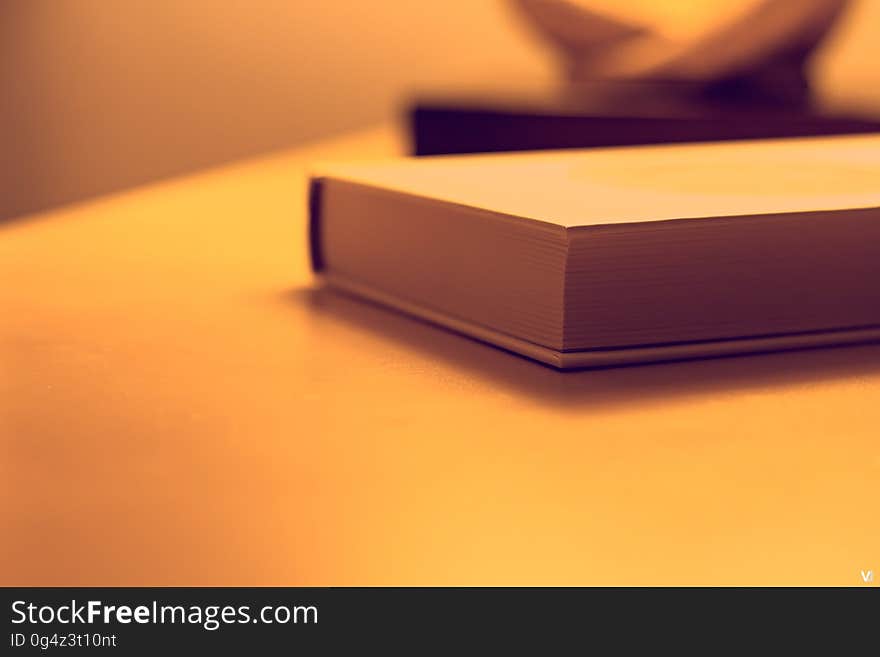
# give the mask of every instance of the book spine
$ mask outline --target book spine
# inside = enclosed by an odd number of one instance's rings
[[[308,199],[308,238],[311,267],[315,273],[321,272],[324,268],[323,254],[321,240],[321,219],[322,201],[323,179],[319,177],[314,177],[309,180]]]

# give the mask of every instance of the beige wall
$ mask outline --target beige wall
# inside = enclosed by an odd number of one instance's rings
[[[391,116],[408,89],[446,84],[548,79],[553,75],[551,58],[530,36],[502,0],[371,0],[3,0],[0,4],[0,217],[24,213],[188,170],[281,147]],[[880,37],[880,0],[864,0],[845,26],[847,39],[836,45],[826,67],[835,77],[871,77]],[[629,7],[647,9],[652,19],[702,19],[707,0],[681,0],[667,4],[636,0]],[[619,8],[621,3],[597,0],[597,4]]]

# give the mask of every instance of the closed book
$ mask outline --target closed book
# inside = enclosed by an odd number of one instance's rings
[[[595,83],[567,93],[552,89],[469,93],[423,94],[409,104],[406,114],[413,155],[429,155],[634,145],[869,133],[880,131],[880,101],[875,94],[865,99],[849,99],[839,94],[833,98],[817,98],[804,105],[793,105],[747,102],[748,98],[723,102],[701,97],[679,85]]]
[[[310,212],[313,267],[327,283],[561,369],[613,365],[866,341],[880,337],[880,135],[872,135],[402,159],[319,166],[311,180]]]

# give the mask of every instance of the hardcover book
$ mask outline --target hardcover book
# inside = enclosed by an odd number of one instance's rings
[[[859,101],[844,98],[828,99],[818,98],[803,106],[777,105],[757,102],[712,100],[688,93],[686,85],[634,83],[629,84],[593,83],[573,94],[549,90],[420,95],[409,107],[406,115],[413,155],[431,155],[636,145],[872,133],[880,131],[880,101],[873,97]]]
[[[331,285],[561,369],[622,364],[836,344],[880,339],[880,135],[873,135],[479,155],[406,158],[367,163],[327,165],[318,169],[311,180],[310,213],[313,268]]]

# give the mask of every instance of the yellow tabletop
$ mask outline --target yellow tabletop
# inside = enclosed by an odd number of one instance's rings
[[[880,572],[880,345],[565,374],[365,303],[316,288],[306,261],[305,177],[309,161],[387,155],[403,150],[392,130],[380,129],[159,184],[0,225],[0,585],[27,585],[863,584],[862,571]]]

